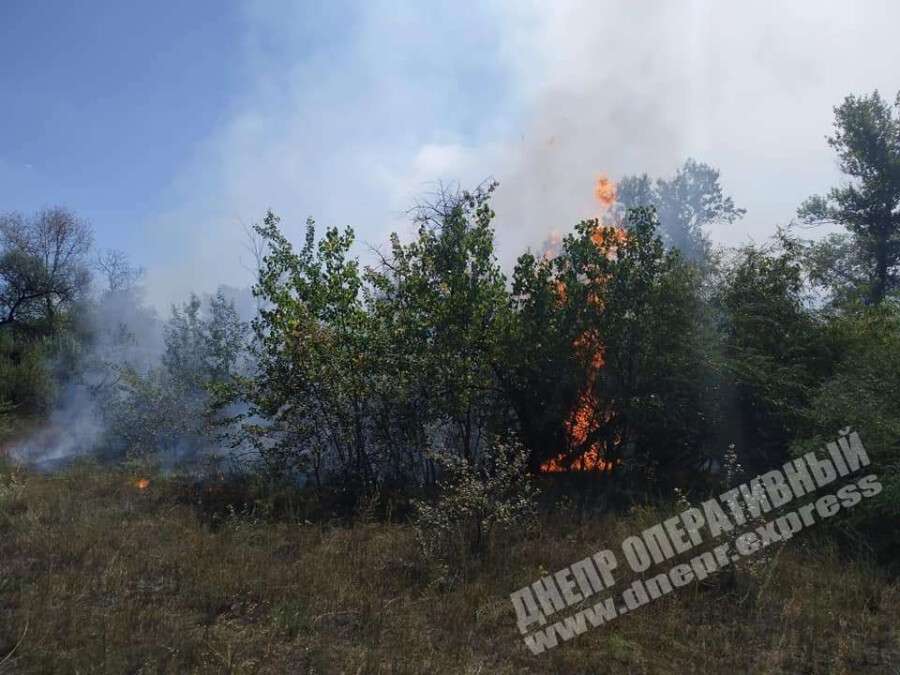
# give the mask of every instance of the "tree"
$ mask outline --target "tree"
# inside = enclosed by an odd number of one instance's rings
[[[106,293],[115,293],[126,292],[134,288],[144,274],[143,268],[133,266],[129,261],[126,253],[112,248],[99,252],[95,261],[95,267],[106,280]]]
[[[716,287],[713,304],[717,311],[723,352],[721,362],[729,384],[722,396],[726,411],[725,440],[736,444],[748,467],[763,469],[784,461],[791,441],[804,431],[805,411],[817,386],[828,374],[833,357],[823,326],[807,308],[803,275],[802,252],[795,241],[781,236],[772,247],[745,246],[736,253]]]
[[[885,490],[877,499],[867,500],[839,521],[842,529],[850,528],[858,547],[860,534],[868,547],[883,561],[896,567],[900,556],[900,530],[893,526],[900,517],[900,398],[896,395],[900,384],[900,308],[890,302],[877,306],[859,307],[834,317],[828,326],[828,334],[835,344],[837,357],[832,373],[813,392],[804,414],[808,421],[805,432],[794,440],[792,449],[795,457],[819,449],[836,439],[839,431],[848,428],[858,432],[872,461],[865,471],[877,475]]]
[[[240,396],[250,403],[250,415],[266,423],[244,426],[271,468],[313,475],[318,483],[338,478],[353,495],[369,489],[377,478],[371,427],[372,385],[376,380],[377,353],[371,331],[371,317],[364,306],[359,262],[349,254],[355,237],[351,229],[326,228],[324,237],[316,241],[314,221],[308,220],[304,246],[297,252],[279,229],[279,218],[269,211],[263,224],[255,228],[265,248],[253,294],[262,303],[259,315],[253,322],[256,375],[248,380]]]
[[[835,108],[834,135],[828,138],[828,143],[838,154],[840,168],[850,179],[847,185],[832,188],[827,195],[810,197],[799,209],[798,216],[808,224],[835,223],[843,225],[849,231],[849,240],[865,261],[865,273],[861,283],[867,303],[878,305],[898,287],[900,259],[900,93],[892,104],[884,100],[876,89],[872,95],[858,97],[851,95]]]
[[[671,179],[657,179],[654,183],[647,174],[624,177],[617,186],[617,200],[623,213],[631,208],[651,206],[655,207],[659,220],[659,233],[667,247],[679,249],[687,260],[700,263],[709,256],[710,244],[704,228],[715,223],[731,223],[740,218],[747,212],[743,209],[736,208],[732,198],[724,194],[719,181],[720,171],[689,158]]]
[[[561,451],[570,464],[587,453],[598,453],[615,474],[624,472],[637,480],[674,481],[701,463],[714,419],[708,404],[716,399],[706,350],[709,336],[700,295],[700,278],[695,267],[686,264],[677,251],[666,251],[657,233],[653,207],[633,209],[627,213],[627,230],[601,225],[597,220],[583,221],[563,242],[562,253],[550,262],[523,255],[517,267],[513,292],[517,323],[510,360],[514,374],[510,393],[535,463]]]
[[[71,212],[62,208],[53,208],[39,212],[30,218],[14,212],[0,217],[0,325],[28,325],[34,329],[41,322],[47,332],[54,332],[60,312],[70,307],[82,297],[89,287],[90,275],[87,258],[92,242],[92,232],[88,225]]]
[[[508,305],[504,279],[493,255],[492,212],[488,205],[490,187],[473,193],[444,192],[436,201],[415,211],[419,237],[405,245],[393,234],[392,249],[378,268],[362,271],[352,254],[353,231],[328,228],[317,241],[313,222],[308,220],[305,244],[297,251],[280,231],[278,219],[271,212],[256,230],[265,248],[254,293],[260,302],[260,312],[253,324],[256,372],[235,395],[251,403],[244,428],[270,466],[309,474],[321,485],[339,485],[351,499],[381,484],[433,479],[432,465],[425,458],[428,450],[446,450],[474,463],[487,447],[498,409],[504,407],[495,375],[499,362],[499,331]]]
[[[585,448],[572,448],[564,423],[576,405],[586,378],[586,365],[576,355],[574,345],[583,329],[578,306],[572,302],[559,277],[564,267],[564,259],[539,258],[526,252],[518,260],[514,270],[511,299],[513,318],[506,335],[506,353],[501,378],[507,397],[516,413],[523,439],[529,451],[530,469],[535,471],[548,459],[563,452],[574,458],[584,452]]]
[[[399,369],[420,383],[417,403],[424,409],[426,423],[436,428],[432,443],[460,454],[467,462],[474,463],[488,444],[488,433],[495,425],[503,403],[497,373],[501,357],[501,335],[508,311],[508,296],[503,275],[494,254],[494,232],[491,224],[494,216],[489,201],[496,184],[489,184],[471,192],[442,190],[434,201],[415,210],[418,238],[404,246],[395,233],[392,237],[392,254],[379,271],[370,276],[377,293],[379,315],[392,328],[398,351],[404,355]]]
[[[805,240],[797,238],[795,243],[803,249],[803,262],[810,284],[817,292],[821,289],[825,294],[825,306],[832,309],[849,308],[857,304],[864,304],[868,301],[869,275],[871,265],[867,255],[848,233],[832,233],[817,241]]]
[[[234,307],[220,292],[205,304],[195,295],[180,307],[173,307],[171,317],[164,327],[165,346],[160,365],[144,371],[127,364],[117,366],[119,378],[113,391],[99,391],[103,412],[109,424],[111,449],[137,453],[169,453],[177,456],[202,450],[211,444],[217,410],[211,405],[217,389],[231,385],[241,372],[241,360],[245,350],[244,338],[247,328],[239,319]]]

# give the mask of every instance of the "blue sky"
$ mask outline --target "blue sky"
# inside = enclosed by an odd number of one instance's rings
[[[899,88],[900,43],[893,35],[900,11],[892,1],[761,3],[746,7],[704,0],[677,3],[501,0],[468,3],[372,0],[368,2],[307,2],[280,0],[149,2],[6,0],[0,4],[0,210],[33,210],[49,204],[66,204],[94,223],[99,246],[124,249],[147,268],[151,298],[162,303],[223,283],[248,283],[243,231],[270,207],[282,214],[288,234],[299,234],[307,215],[327,224],[355,226],[362,251],[382,243],[390,230],[408,228],[403,211],[438,180],[457,180],[468,186],[492,175],[502,183],[495,201],[500,258],[508,263],[525,245],[538,246],[551,229],[565,229],[592,212],[591,185],[598,172],[668,174],[689,155],[721,167],[725,187],[749,213],[741,224],[711,234],[726,244],[764,238],[788,221],[804,196],[825,190],[838,176],[824,137],[829,131],[832,107],[846,94],[880,88],[891,97]]]
[[[313,137],[326,118],[347,123],[344,134],[361,133],[403,146],[421,143],[421,129],[414,124],[359,128],[360,113],[393,115],[396,111],[383,100],[405,95],[385,70],[400,69],[407,80],[434,79],[434,95],[427,101],[434,126],[462,135],[478,134],[478,117],[495,103],[502,83],[490,83],[481,91],[466,90],[467,82],[494,77],[490,63],[477,63],[456,51],[466,42],[487,38],[466,27],[467,36],[452,34],[463,27],[463,16],[441,23],[446,40],[435,46],[417,23],[440,16],[441,11],[396,13],[388,23],[410,32],[401,48],[388,42],[378,46],[377,63],[365,63],[360,50],[360,7],[345,3],[289,3],[257,5],[216,2],[162,3],[126,3],[102,0],[81,3],[32,1],[0,3],[0,91],[6,92],[0,118],[0,204],[3,210],[30,210],[59,202],[91,219],[103,246],[140,249],[143,225],[154,216],[191,199],[179,188],[178,179],[216,133],[223,133],[259,97],[262,117],[268,116],[269,131],[277,132],[282,119],[276,108],[295,105],[294,89],[305,86],[311,106],[322,99],[307,132]]]
[[[220,3],[125,3],[106,0],[81,3],[35,1],[0,3],[0,24],[4,35],[0,45],[0,91],[5,91],[0,136],[0,202],[5,209],[30,210],[45,204],[63,203],[90,218],[98,229],[98,239],[108,246],[127,247],[134,245],[134,225],[159,206],[173,175],[189,158],[194,144],[217,125],[224,123],[246,78],[240,51],[243,34],[240,12],[213,12]]]

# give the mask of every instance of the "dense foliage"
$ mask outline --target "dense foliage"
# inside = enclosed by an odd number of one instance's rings
[[[673,488],[702,489],[710,484],[731,445],[748,471],[764,470],[829,439],[847,425],[859,430],[885,483],[885,498],[859,517],[858,526],[877,529],[878,518],[897,518],[900,501],[900,406],[900,317],[896,300],[900,190],[900,126],[896,111],[876,94],[849,98],[838,108],[832,141],[849,182],[800,208],[803,219],[840,222],[848,232],[809,243],[782,232],[769,244],[713,253],[705,227],[744,215],[723,192],[716,169],[690,160],[670,179],[624,178],[616,202],[602,218],[579,222],[552,255],[522,254],[507,279],[494,253],[492,183],[470,192],[446,190],[414,212],[416,232],[409,242],[392,235],[389,250],[368,268],[354,255],[354,231],[327,228],[320,238],[311,220],[299,249],[288,240],[273,212],[255,230],[260,246],[255,317],[242,317],[223,293],[175,307],[166,323],[140,308],[139,274],[115,251],[91,257],[91,230],[64,209],[0,218],[0,426],[12,415],[46,415],[66,402],[88,400],[104,429],[92,441],[112,455],[159,454],[176,459],[235,449],[266,474],[345,493],[352,501],[388,490],[421,491],[455,475],[479,505],[499,497],[473,488],[472,480],[489,480],[501,448],[524,447],[518,473],[591,468],[609,491],[629,497],[671,496]],[[92,269],[107,281],[103,290],[90,287]],[[158,346],[149,348],[146,337],[157,334]]]

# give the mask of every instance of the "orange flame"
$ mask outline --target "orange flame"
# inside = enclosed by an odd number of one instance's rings
[[[555,229],[550,231],[542,246],[542,258],[545,260],[549,260],[555,258],[559,253],[562,241],[562,237],[558,230]]]
[[[134,486],[139,490],[143,491],[149,488],[150,482],[147,478],[141,478],[134,481]]]
[[[602,459],[599,448],[592,447],[582,455],[576,458],[567,467],[564,463],[564,453],[548,460],[541,465],[540,470],[545,473],[560,473],[570,471],[591,471],[606,472],[612,470],[613,464]]]
[[[597,248],[606,253],[607,257],[612,257],[617,253],[618,249],[627,244],[628,238],[628,234],[627,230],[621,227],[610,227],[598,226],[591,235],[591,240]]]
[[[577,337],[573,345],[588,367],[587,380],[574,406],[564,423],[569,449],[582,449],[603,423],[608,423],[612,417],[612,411],[600,412],[599,402],[593,392],[599,372],[605,364],[604,346],[596,330],[589,330]],[[569,471],[611,471],[614,465],[604,458],[605,442],[594,441],[578,456],[567,462],[567,453],[563,452],[545,461],[540,467],[540,471],[551,473]],[[624,246],[628,240],[627,231],[620,227],[612,228],[600,226],[598,221],[598,226],[591,236],[591,240],[597,248],[610,257],[615,256],[620,247]],[[594,193],[604,212],[616,202],[616,184],[605,175],[600,175],[595,184]],[[588,293],[588,302],[597,307],[602,306],[603,300],[597,288]],[[560,302],[565,302],[567,293],[563,281],[556,281],[556,291]]]
[[[616,201],[617,195],[616,185],[606,174],[601,174],[596,180],[595,185],[594,194],[599,203],[606,209],[610,208]]]

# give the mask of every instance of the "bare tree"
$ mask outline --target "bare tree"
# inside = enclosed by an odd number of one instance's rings
[[[134,266],[129,262],[127,254],[119,250],[107,249],[98,253],[94,265],[96,269],[106,280],[106,291],[112,293],[130,290],[140,281],[144,274],[144,268]]]
[[[48,329],[52,330],[60,311],[76,302],[88,289],[90,282],[90,273],[87,261],[93,238],[90,226],[70,211],[58,207],[43,210],[29,217],[14,212],[0,217],[0,326],[38,322],[43,321]]]

